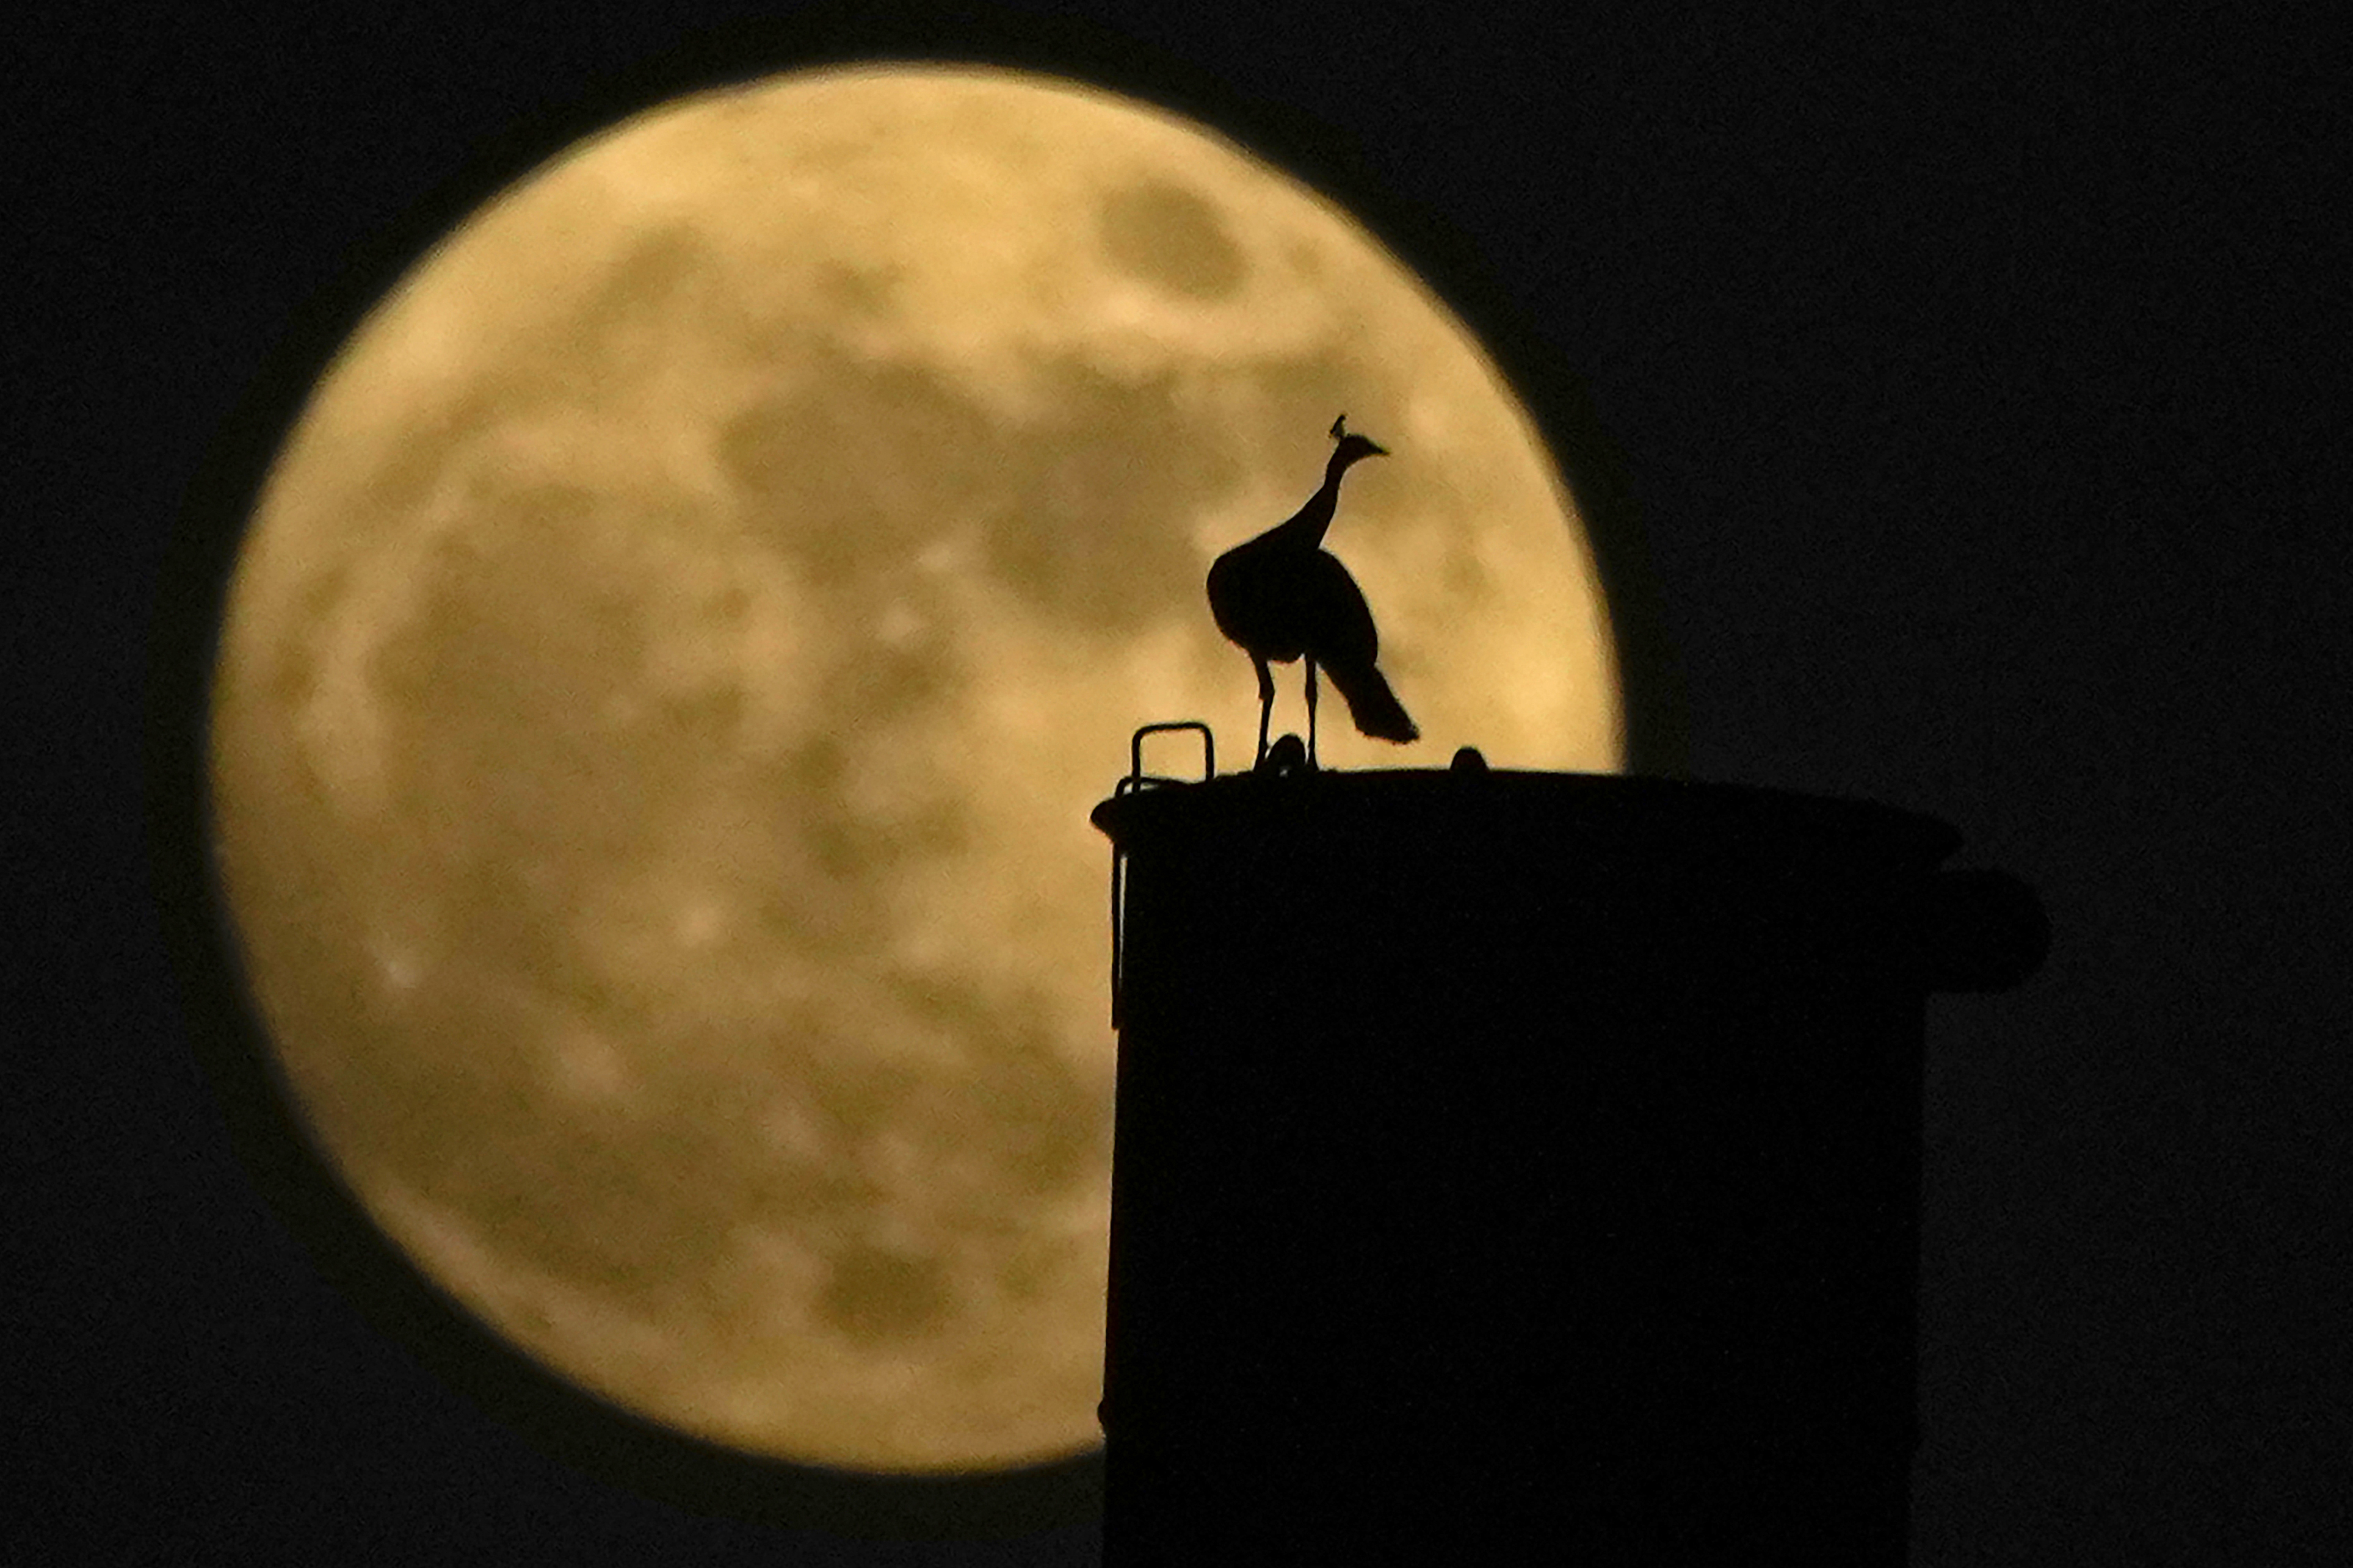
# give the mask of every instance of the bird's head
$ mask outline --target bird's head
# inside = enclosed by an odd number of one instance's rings
[[[1334,469],[1344,469],[1355,462],[1367,457],[1388,455],[1388,450],[1362,435],[1345,430],[1344,412],[1335,420],[1329,432],[1337,444],[1332,460]]]

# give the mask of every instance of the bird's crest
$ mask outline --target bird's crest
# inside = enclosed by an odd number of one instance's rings
[[[1330,436],[1335,442],[1345,437],[1345,411],[1335,418],[1330,429]]]

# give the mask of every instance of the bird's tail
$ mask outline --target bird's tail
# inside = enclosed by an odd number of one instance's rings
[[[1416,741],[1420,733],[1377,668],[1368,664],[1359,668],[1324,668],[1333,685],[1339,690],[1359,731],[1367,736],[1401,743]]]

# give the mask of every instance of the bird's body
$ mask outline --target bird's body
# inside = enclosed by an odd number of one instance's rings
[[[1262,704],[1257,756],[1265,757],[1273,692],[1270,664],[1305,659],[1309,757],[1314,759],[1317,669],[1324,669],[1339,689],[1360,732],[1401,743],[1417,739],[1419,731],[1377,668],[1377,633],[1362,591],[1339,561],[1321,547],[1334,516],[1341,478],[1354,462],[1384,450],[1361,436],[1345,433],[1345,416],[1331,432],[1338,440],[1321,488],[1293,518],[1219,556],[1209,570],[1207,585],[1212,616],[1222,633],[1251,656]]]

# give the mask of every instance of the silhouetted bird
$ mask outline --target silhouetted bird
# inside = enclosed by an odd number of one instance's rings
[[[1308,723],[1307,759],[1314,765],[1318,666],[1329,674],[1361,733],[1401,743],[1416,740],[1419,732],[1376,667],[1378,637],[1363,593],[1338,560],[1320,547],[1332,519],[1342,478],[1352,463],[1387,451],[1363,436],[1345,431],[1344,413],[1329,431],[1337,443],[1321,487],[1295,516],[1217,558],[1206,582],[1212,616],[1222,633],[1250,654],[1258,678],[1261,711],[1255,763],[1265,759],[1274,687],[1269,663],[1304,658]]]

